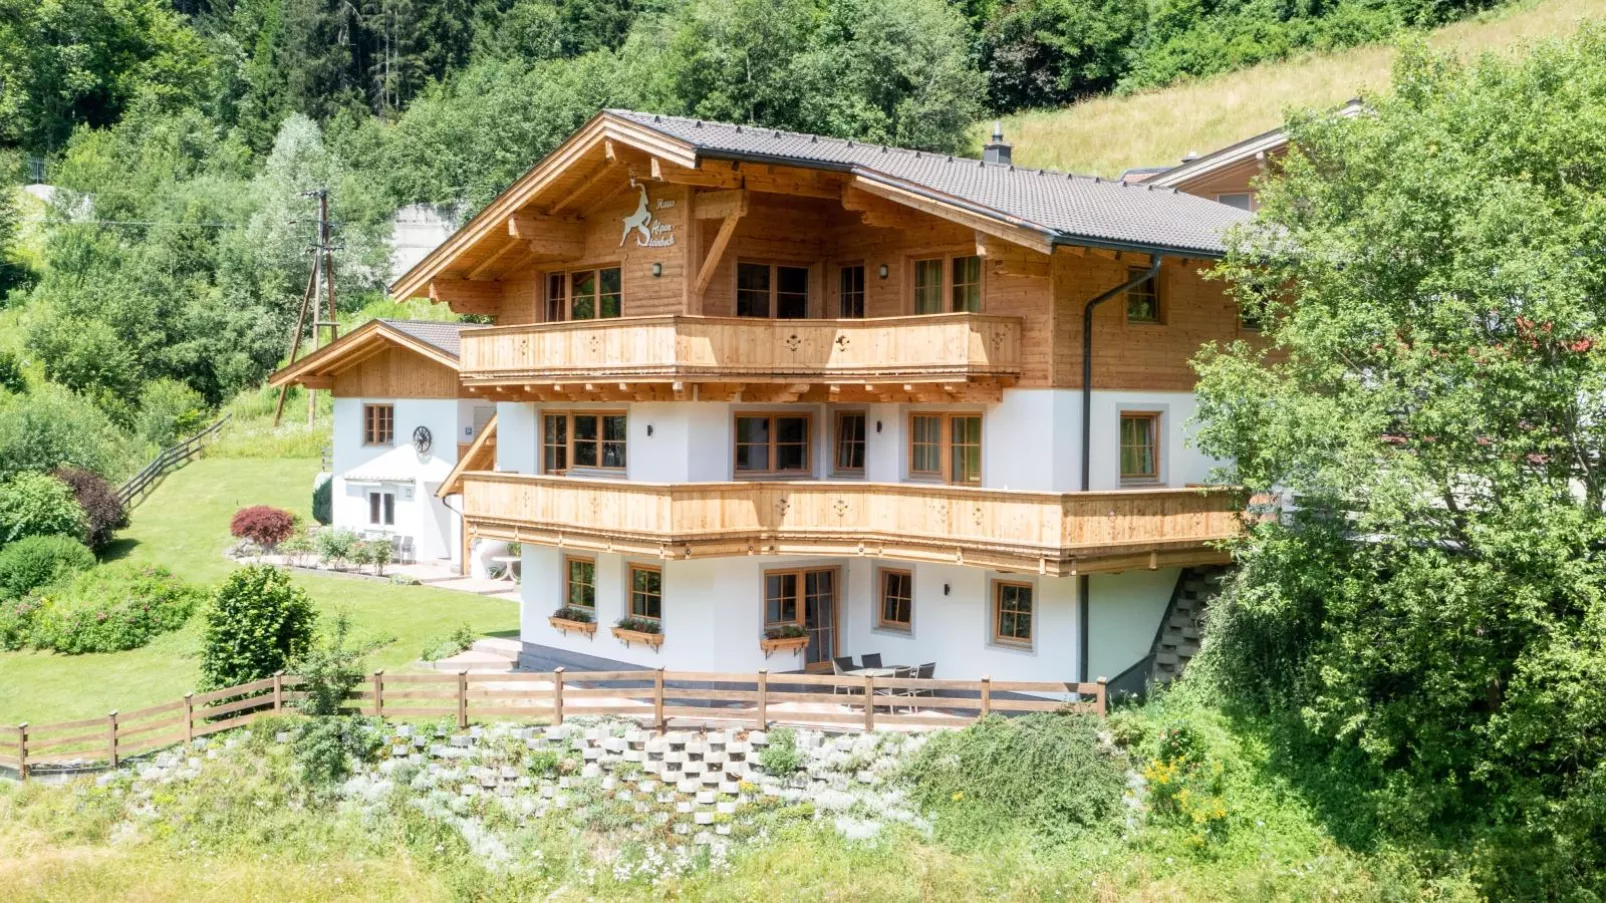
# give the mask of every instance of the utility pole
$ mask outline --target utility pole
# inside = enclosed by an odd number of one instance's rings
[[[329,331],[328,342],[333,343],[338,337],[333,251],[338,250],[331,242],[331,225],[329,217],[329,193],[326,187],[301,193],[303,197],[316,197],[319,201],[319,215],[316,243],[307,249],[313,254],[313,265],[303,297],[291,345],[289,363],[294,363],[297,358],[309,314],[311,315],[313,329],[312,348],[314,352],[320,347],[321,329],[327,327]],[[274,417],[274,426],[278,425],[289,390],[287,384],[281,390]],[[316,408],[316,389],[309,389],[307,419],[309,427],[314,421]],[[327,306],[326,319],[319,319],[320,294],[325,297]]]

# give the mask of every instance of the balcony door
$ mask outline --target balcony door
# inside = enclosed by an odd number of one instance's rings
[[[806,631],[809,641],[805,651],[805,667],[809,670],[828,670],[838,648],[837,635],[838,609],[837,605],[838,571],[835,567],[810,569],[767,571],[765,575],[765,616],[766,628],[798,623]]]

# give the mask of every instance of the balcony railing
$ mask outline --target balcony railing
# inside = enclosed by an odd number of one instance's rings
[[[889,318],[836,320],[798,319],[781,320],[676,315],[504,326],[463,332],[461,364],[465,381],[569,382],[579,380],[653,380],[722,381],[751,379],[813,381],[962,380],[1019,376],[1020,370],[1020,318],[963,313]]]
[[[464,475],[464,514],[476,534],[573,548],[681,558],[757,554],[875,555],[908,560],[968,564],[1058,575],[1224,561],[1226,556],[1212,544],[1241,530],[1242,500],[1230,489],[1171,489],[1078,493],[1046,493],[938,485],[808,481],[663,484],[483,472]]]

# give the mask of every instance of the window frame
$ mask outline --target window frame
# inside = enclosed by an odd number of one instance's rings
[[[812,411],[741,410],[732,412],[732,473],[734,479],[793,478],[812,478],[815,472],[814,449],[815,431],[813,425],[814,420]],[[744,470],[739,468],[738,450],[745,444],[741,440],[739,421],[750,418],[764,418],[769,420],[766,468],[762,470]],[[802,419],[805,424],[804,453],[804,468],[800,470],[776,470],[778,441],[778,433],[774,421],[781,419]]]
[[[837,279],[836,285],[837,319],[863,319],[867,316],[868,302],[868,269],[864,261],[849,261],[836,264]],[[845,283],[848,273],[854,270],[859,271],[859,289],[855,292],[848,292]],[[857,314],[848,312],[847,299],[850,294],[856,294],[858,298]]]
[[[868,410],[860,408],[837,409],[832,412],[832,434],[830,444],[831,459],[830,472],[837,476],[862,477],[866,475],[868,452]],[[861,465],[857,468],[845,467],[840,464],[840,451],[844,433],[842,425],[844,417],[860,417],[863,424],[863,431],[858,441],[861,448]]]
[[[1255,209],[1256,193],[1251,190],[1244,191],[1218,192],[1214,198],[1217,202],[1252,213]],[[1241,207],[1226,200],[1226,198],[1238,198],[1243,197],[1245,204]]]
[[[363,403],[363,447],[393,447],[395,443],[395,407],[393,403]],[[385,434],[383,438],[378,438],[378,427],[382,419]]]
[[[876,570],[876,597],[877,629],[894,631],[912,634],[914,592],[913,569],[883,567]],[[906,601],[907,620],[898,621],[887,618],[888,584],[890,576],[906,578],[908,582],[908,595]]]
[[[1162,440],[1163,412],[1151,410],[1120,410],[1118,416],[1117,445],[1117,459],[1118,475],[1121,485],[1152,485],[1160,483],[1162,479]],[[1153,471],[1152,474],[1129,475],[1125,472],[1124,465],[1126,445],[1124,441],[1124,424],[1129,420],[1142,420],[1150,423],[1149,436],[1149,456]]]
[[[984,259],[972,251],[968,252],[956,250],[948,252],[915,254],[910,256],[908,269],[910,290],[907,296],[909,314],[919,316],[929,316],[953,313],[980,313],[985,311],[987,278]],[[977,311],[957,310],[954,305],[956,284],[954,271],[957,260],[974,258],[977,262]],[[941,272],[938,293],[939,310],[924,312],[919,311],[919,286],[917,280],[920,263],[940,262]]]
[[[991,581],[992,642],[996,645],[1027,649],[1034,648],[1035,638],[1035,625],[1038,609],[1036,602],[1036,585],[1029,581],[1001,579]],[[1002,632],[1004,588],[1018,588],[1027,590],[1029,607],[1026,624],[1026,636],[1006,635]],[[1018,619],[1021,610],[1017,608],[1013,610]]]
[[[395,527],[395,513],[396,491],[379,488],[368,490],[367,495],[369,514],[369,527]]]
[[[597,600],[596,559],[590,556],[564,554],[562,558],[563,562],[563,608],[583,608],[595,613]],[[573,589],[575,585],[573,570],[573,564],[585,564],[591,567],[590,598],[590,605],[575,604]]]
[[[663,568],[659,566],[629,562],[627,566],[625,587],[626,599],[626,612],[629,617],[642,620],[654,621],[662,625],[662,614],[664,590],[663,579]],[[635,576],[638,571],[657,574],[657,588],[656,597],[658,601],[659,614],[655,616],[636,612],[636,601]]]
[[[808,593],[807,579],[809,574],[828,573],[832,575],[832,588],[833,606],[839,606],[842,589],[842,567],[829,565],[825,566],[790,567],[767,569],[763,571],[760,597],[761,617],[765,628],[795,624],[806,629],[806,600]],[[792,576],[796,578],[795,617],[791,620],[770,620],[768,608],[768,585],[770,577]],[[833,611],[832,624],[837,624],[839,611]]]
[[[910,481],[929,481],[962,486],[981,486],[983,477],[985,421],[983,411],[908,411],[906,426],[908,433],[906,472]],[[972,481],[955,481],[953,474],[952,459],[954,446],[952,421],[957,419],[977,419],[981,430],[976,445],[978,452],[976,479]],[[940,422],[938,443],[940,471],[915,470],[915,419],[924,417],[937,418]]]
[[[610,261],[576,268],[546,271],[542,273],[541,288],[541,314],[544,322],[561,322],[615,319],[623,317],[623,263]],[[591,297],[595,304],[592,317],[580,318],[574,317],[575,287],[575,277],[586,273],[594,273],[596,289]],[[618,312],[610,316],[602,315],[603,299],[615,294],[603,292],[603,274],[605,270],[619,270]],[[554,278],[561,279],[565,294],[562,300],[561,317],[554,318],[553,296]]]
[[[539,444],[542,474],[561,475],[579,470],[585,472],[602,471],[616,473],[627,472],[629,459],[628,422],[628,411],[616,409],[555,409],[541,411]],[[580,441],[576,437],[576,417],[585,418],[594,417],[598,419],[596,439],[586,441],[596,445],[596,464],[577,464],[576,448]],[[604,419],[613,417],[624,418],[624,439],[607,440]],[[616,443],[623,446],[624,463],[616,465],[605,464],[604,445]],[[549,418],[563,417],[565,434],[563,443],[551,443]],[[562,449],[565,457],[565,466],[560,469],[549,468],[547,459],[549,449]]]
[[[1137,326],[1166,326],[1166,308],[1164,294],[1161,288],[1163,269],[1155,272],[1153,276],[1122,294],[1122,310],[1125,323]],[[1147,286],[1153,287],[1142,294],[1152,296],[1155,316],[1151,319],[1137,319],[1132,316],[1132,306],[1134,295]],[[1130,279],[1145,271],[1147,267],[1128,266],[1126,278]]]
[[[738,259],[733,269],[732,281],[731,312],[733,316],[757,320],[813,319],[816,288],[815,269],[813,264],[759,259]],[[744,266],[768,268],[767,303],[767,315],[762,317],[740,313],[741,271]],[[802,317],[779,317],[780,287],[779,270],[783,268],[804,271],[807,281],[804,293],[804,312]]]

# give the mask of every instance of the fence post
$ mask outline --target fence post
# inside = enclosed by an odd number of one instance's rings
[[[1100,676],[1097,680],[1096,703],[1096,712],[1101,717],[1107,716],[1107,678]]]
[[[981,684],[980,695],[980,717],[984,718],[991,714],[991,688],[989,675],[983,675],[980,680]]]
[[[457,721],[459,730],[468,729],[467,696],[467,669],[458,671],[457,692]]]
[[[763,731],[767,729],[767,668],[758,669],[756,699],[756,714],[757,730]]]
[[[185,694],[183,698],[184,710],[184,742],[186,746],[190,745],[193,740],[193,692]]]
[[[553,725],[559,725],[563,724],[563,703],[564,667],[559,665],[553,672]]]
[[[273,684],[273,709],[275,713],[281,712],[283,707],[283,670],[275,672],[272,676]]]
[[[374,701],[375,717],[383,718],[383,683],[382,681],[383,669],[374,671],[372,678]]]
[[[654,722],[657,730],[662,733],[667,730],[664,714],[665,680],[665,666],[659,666],[654,673]]]
[[[866,674],[864,691],[865,695],[864,727],[865,731],[874,731],[874,675]]]
[[[117,742],[118,724],[118,712],[114,710],[108,714],[108,756],[110,767],[115,770],[118,766],[118,746]]]
[[[18,739],[18,760],[19,780],[23,782],[27,781],[29,777],[28,752],[28,722],[23,722],[17,727]]]

